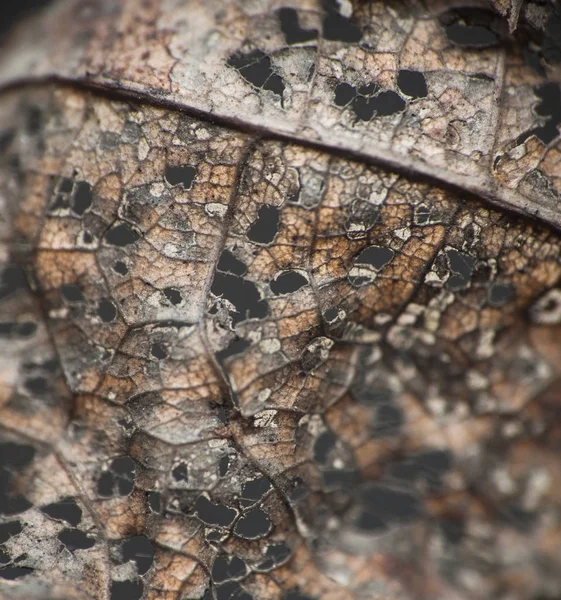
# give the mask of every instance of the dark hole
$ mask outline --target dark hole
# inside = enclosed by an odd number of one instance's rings
[[[10,496],[6,495],[6,490],[0,489],[0,514],[7,516],[19,514],[28,510],[34,505],[23,496],[18,494]],[[0,483],[0,488],[3,486]]]
[[[61,520],[65,521],[74,527],[75,527],[81,522],[82,516],[82,510],[73,499],[69,498],[70,499],[64,499],[58,502],[47,505],[41,508],[41,511],[52,519]]]
[[[308,30],[302,29],[299,24],[298,13],[292,8],[281,8],[277,12],[283,34],[288,45],[308,42],[317,38],[318,33],[316,29]]]
[[[239,52],[233,55],[228,59],[227,64],[232,67],[237,69],[242,77],[257,88],[265,90],[270,90],[282,98],[284,90],[284,83],[281,77],[273,71],[270,58],[260,50],[256,49],[246,54]]]
[[[63,298],[69,302],[83,302],[85,299],[83,294],[79,287],[75,285],[67,284],[63,284],[60,289]]]
[[[39,377],[32,377],[25,380],[25,387],[33,394],[39,395],[43,394],[47,391],[47,387],[48,381],[43,377],[37,376]]]
[[[212,580],[216,583],[220,583],[241,578],[246,574],[247,570],[245,563],[239,558],[235,556],[233,557],[219,556],[214,561],[212,569]]]
[[[405,102],[394,90],[389,90],[378,93],[378,95],[373,97],[371,101],[373,110],[376,112],[377,116],[388,116],[405,111],[406,106]],[[357,116],[361,118],[357,111]],[[371,116],[366,119],[367,121]]]
[[[91,207],[93,200],[91,184],[84,182],[77,182],[72,207],[74,213],[81,216]]]
[[[17,334],[22,337],[29,337],[35,334],[37,330],[37,324],[32,322],[24,322],[19,324],[17,328]]]
[[[446,283],[446,287],[453,290],[463,288],[469,284],[472,274],[475,260],[471,256],[461,253],[456,250],[448,250],[447,252],[450,268],[450,270],[455,274],[449,278]]]
[[[270,290],[276,295],[293,293],[308,284],[308,280],[304,276],[297,272],[293,271],[289,271],[279,274],[276,279],[270,282]]]
[[[251,343],[244,339],[240,338],[233,341],[224,349],[216,353],[217,360],[222,363],[228,358],[235,355],[243,353],[247,348],[251,346]]]
[[[266,536],[269,532],[272,526],[272,524],[267,514],[262,510],[258,508],[249,511],[237,521],[234,532],[238,536],[248,539],[257,539]]]
[[[0,524],[0,544],[3,544],[11,538],[19,534],[23,529],[21,522],[17,520],[15,520]]]
[[[165,171],[165,178],[169,184],[173,186],[181,184],[183,188],[187,190],[191,188],[196,172],[195,168],[188,165],[182,166],[168,166]]]
[[[150,491],[152,492],[148,492],[147,497],[149,507],[152,512],[157,514],[161,512],[162,506],[161,493]]]
[[[228,249],[224,249],[221,254],[217,265],[217,269],[222,272],[229,273],[234,275],[243,276],[247,270],[245,264],[234,256]]]
[[[111,600],[140,600],[143,594],[144,588],[143,584],[141,580],[131,580],[119,582],[115,581],[111,583],[110,596]]]
[[[452,43],[466,47],[479,48],[489,47],[495,45],[499,40],[498,29],[498,21],[496,16],[493,12],[476,8],[466,7],[456,9],[452,9],[441,15],[440,19],[445,29],[446,34],[448,38]]]
[[[179,482],[188,482],[188,471],[186,463],[181,463],[172,469],[172,475],[175,480]]]
[[[338,438],[330,431],[325,431],[315,440],[314,447],[314,460],[318,463],[322,465],[326,464],[328,460],[329,454],[335,447]]]
[[[329,308],[323,313],[324,319],[328,322],[333,322],[338,318],[339,314],[339,310],[336,308]]]
[[[172,304],[176,306],[181,304],[183,298],[180,292],[176,289],[169,287],[163,289],[163,291],[168,301]]]
[[[422,98],[428,96],[428,91],[425,78],[422,72],[410,70],[400,70],[397,79],[397,85],[403,93],[412,98]]]
[[[540,117],[545,118],[545,123],[524,133],[518,137],[517,143],[521,144],[532,135],[536,135],[544,144],[548,144],[559,136],[559,131],[558,127],[561,123],[561,89],[559,85],[555,83],[547,83],[535,89],[535,94],[541,100],[535,110]]]
[[[216,600],[253,600],[253,596],[243,589],[238,582],[226,582],[216,587]]]
[[[2,278],[0,286],[0,300],[11,295],[19,289],[25,288],[26,284],[26,280],[24,272],[19,266],[9,266],[2,271]]]
[[[116,261],[113,266],[114,271],[120,275],[124,276],[124,275],[128,274],[128,268],[124,262],[120,261]]]
[[[149,570],[152,565],[155,552],[153,546],[145,536],[139,535],[130,538],[123,542],[121,549],[121,551],[124,562],[131,560],[136,563],[137,572],[141,575],[145,574]]]
[[[31,445],[19,444],[11,442],[5,442],[0,444],[0,467],[11,467],[19,470],[24,468],[30,464],[35,455],[35,450]]]
[[[161,360],[165,359],[168,355],[165,346],[160,343],[155,343],[151,345],[150,349],[151,355],[155,358],[159,360]]]
[[[266,477],[261,477],[244,483],[242,489],[242,496],[247,499],[256,501],[261,499],[271,488],[271,485],[269,481]]]
[[[279,210],[276,206],[264,205],[258,209],[258,218],[251,226],[247,234],[250,241],[262,244],[267,244],[272,242],[278,231],[279,221]]]
[[[133,243],[139,238],[139,234],[127,224],[123,223],[115,226],[106,233],[105,238],[108,244],[120,247],[124,247]]]
[[[34,569],[28,567],[9,566],[0,568],[0,578],[7,580],[15,580],[23,577],[32,573],[33,573]]]
[[[373,266],[376,270],[380,270],[385,266],[393,259],[394,253],[390,248],[371,246],[362,251],[356,258],[354,262],[356,264],[363,264]]]
[[[272,544],[268,546],[266,553],[267,558],[276,566],[280,565],[287,560],[291,556],[292,552],[289,546],[282,542],[277,544]]]
[[[431,212],[430,208],[425,205],[419,205],[415,210],[415,223],[418,225],[423,225],[429,222],[430,218]]]
[[[439,521],[440,528],[445,538],[449,543],[456,544],[460,542],[465,535],[465,525],[464,521],[460,519],[450,518],[444,518]]]
[[[499,307],[504,305],[514,297],[515,293],[515,289],[513,285],[508,283],[496,283],[491,286],[489,294],[489,302],[494,306]]]
[[[60,542],[65,545],[68,550],[72,552],[78,550],[89,549],[95,545],[95,539],[89,536],[84,532],[77,529],[63,529],[57,536]]]
[[[236,511],[223,505],[215,504],[203,496],[199,496],[195,505],[195,511],[199,519],[208,524],[226,527],[232,523],[236,516]]]
[[[347,43],[355,43],[360,41],[362,37],[362,33],[359,27],[353,24],[350,20],[339,13],[339,7],[336,0],[323,0],[322,4],[325,14],[323,21],[323,35],[326,40],[346,42]]]
[[[225,456],[221,458],[219,465],[219,472],[221,477],[225,476],[228,472],[229,468],[229,456]]]
[[[113,496],[114,492],[115,478],[113,474],[109,471],[104,471],[101,475],[98,481],[97,490],[99,495],[107,497]]]
[[[262,301],[258,290],[254,283],[229,274],[223,273],[216,271],[211,289],[212,293],[216,296],[222,296],[234,305],[236,313],[232,314],[232,320],[236,323],[244,320],[248,318],[264,318],[268,313],[268,306],[266,302]]]
[[[106,298],[104,298],[99,302],[97,313],[101,320],[107,323],[112,322],[116,318],[117,314],[116,308],[112,302]]]
[[[335,104],[339,106],[345,106],[355,99],[357,93],[354,87],[347,83],[339,83],[335,89]]]

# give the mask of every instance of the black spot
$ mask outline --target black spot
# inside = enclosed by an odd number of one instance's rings
[[[560,135],[558,126],[561,124],[561,89],[558,84],[551,82],[538,87],[534,91],[540,102],[535,110],[537,114],[545,120],[545,123],[522,134],[517,139],[517,144],[521,144],[533,135],[537,136],[544,144],[549,144]]]
[[[294,8],[280,8],[277,12],[283,34],[288,45],[303,43],[316,39],[318,35],[318,31],[314,29],[308,30],[302,29],[299,24],[298,14]]]
[[[0,544],[3,544],[11,538],[19,534],[23,529],[21,522],[17,520],[15,520],[0,524]]]
[[[335,104],[339,106],[346,106],[356,98],[357,92],[355,88],[349,84],[344,82],[338,84],[335,90]]]
[[[267,244],[273,241],[278,231],[279,221],[279,210],[277,207],[269,205],[262,205],[258,211],[258,218],[251,226],[247,234],[250,241],[261,244]]]
[[[270,58],[265,53],[258,49],[246,53],[238,52],[234,54],[228,59],[227,64],[232,67],[238,70],[243,78],[257,88],[271,91],[282,98],[285,87],[284,83],[281,77],[273,71]]]
[[[180,305],[183,299],[181,293],[176,289],[169,287],[164,288],[163,292],[168,301],[175,306]]]
[[[24,271],[19,266],[8,266],[3,270],[0,285],[0,300],[10,296],[17,291],[26,287],[26,280]]]
[[[242,276],[246,273],[247,269],[245,264],[234,256],[228,249],[224,249],[221,254],[217,265],[217,269],[222,272],[226,273],[230,273],[234,275]]]
[[[446,252],[448,258],[450,269],[454,274],[447,280],[446,285],[449,289],[455,290],[463,288],[467,286],[471,279],[475,260],[470,256],[453,249]]]
[[[107,323],[111,322],[115,319],[117,315],[117,311],[115,305],[111,301],[104,297],[99,303],[98,307],[97,314],[101,320]]]
[[[242,491],[242,497],[249,500],[256,501],[260,500],[271,488],[270,482],[267,478],[263,476],[253,480],[248,481],[243,484]]]
[[[225,456],[221,458],[219,465],[219,472],[221,477],[225,476],[228,472],[229,471],[230,461],[228,456]]]
[[[489,301],[491,305],[498,307],[503,306],[513,298],[515,294],[515,289],[513,285],[509,283],[494,283],[491,287],[489,291]]]
[[[158,492],[152,491],[147,493],[147,498],[149,507],[152,512],[158,514],[162,511],[162,503],[161,494]]]
[[[84,532],[77,529],[72,529],[64,528],[57,536],[59,540],[69,551],[73,552],[76,550],[82,550],[92,548],[95,544],[95,539]]]
[[[34,569],[28,567],[24,567],[11,565],[9,566],[0,568],[0,578],[7,580],[15,580],[33,573]]]
[[[353,24],[350,19],[343,16],[339,13],[339,8],[337,0],[322,0],[322,5],[325,12],[323,23],[323,36],[326,40],[335,41],[339,41],[349,43],[356,43],[360,41],[362,37],[362,33],[359,27]]]
[[[168,355],[167,351],[164,345],[159,343],[153,343],[150,348],[150,352],[152,356],[158,360],[162,360],[166,358]]]
[[[228,527],[233,521],[237,514],[235,510],[219,504],[216,504],[201,495],[197,500],[195,504],[195,511],[199,519],[208,524],[223,527]]]
[[[414,218],[415,224],[420,225],[424,225],[429,223],[431,215],[431,210],[428,206],[424,205],[420,205],[415,208],[415,213]]]
[[[76,215],[82,216],[91,207],[93,200],[91,184],[84,182],[77,182],[74,189],[72,206],[72,210]]]
[[[253,596],[243,589],[238,582],[226,582],[216,587],[216,600],[253,600]]]
[[[314,443],[314,460],[321,465],[327,464],[328,460],[329,454],[335,447],[338,438],[329,430],[320,434]]]
[[[222,296],[234,305],[236,312],[232,314],[232,320],[236,323],[244,320],[248,318],[264,318],[268,313],[268,306],[266,302],[261,299],[258,289],[254,283],[230,274],[222,273],[216,270],[211,290],[215,296]]]
[[[240,579],[246,575],[247,571],[246,564],[239,558],[235,556],[231,557],[223,556],[218,556],[214,561],[211,574],[212,580],[216,583]]]
[[[137,535],[127,539],[121,546],[121,554],[124,562],[131,560],[135,562],[137,571],[141,576],[149,570],[152,565],[155,553],[153,546],[145,536],[141,535]]]
[[[357,523],[358,527],[370,531],[384,528],[392,522],[409,522],[422,515],[422,506],[416,497],[406,492],[394,490],[379,484],[368,484],[361,490],[360,497],[362,508]]]
[[[400,70],[397,79],[397,84],[400,90],[406,95],[414,99],[426,97],[428,95],[428,91],[425,78],[422,72],[410,70]]]
[[[187,165],[181,166],[168,166],[165,171],[165,178],[168,183],[173,186],[180,185],[187,190],[191,188],[196,172],[194,167]]]
[[[35,455],[35,448],[29,445],[10,442],[0,443],[0,467],[5,467],[12,468],[16,470],[21,470],[28,466],[32,461]]]
[[[328,322],[331,323],[335,321],[339,316],[339,310],[336,308],[332,307],[332,308],[327,309],[323,314],[324,319]]]
[[[120,275],[124,276],[125,275],[129,272],[128,268],[124,262],[120,261],[116,261],[113,266],[114,271]]]
[[[179,482],[188,482],[188,469],[186,464],[182,462],[172,469],[172,475],[175,480]]]
[[[140,600],[143,594],[144,588],[143,584],[141,580],[131,580],[119,582],[115,581],[111,582],[110,596],[111,600]]]
[[[136,470],[136,466],[133,460],[129,457],[124,456],[113,459],[108,470],[103,472],[99,478],[97,488],[99,495],[107,497],[116,496],[128,496],[133,490]]]
[[[271,521],[266,513],[262,509],[256,508],[249,511],[237,521],[234,531],[235,534],[246,539],[256,539],[264,537],[268,534],[271,529],[272,525]]]
[[[126,223],[122,223],[115,226],[108,231],[105,235],[105,239],[108,244],[120,247],[123,247],[134,243],[139,238],[139,234]]]
[[[460,542],[465,535],[465,522],[458,518],[443,518],[439,520],[439,525],[445,538],[449,543],[456,544]]]
[[[41,507],[41,511],[52,519],[61,520],[65,521],[74,527],[75,527],[81,522],[82,516],[82,511],[73,498],[67,498],[55,503],[54,503]]]
[[[427,450],[410,456],[394,465],[390,468],[390,472],[393,477],[410,482],[418,480],[422,480],[426,482],[430,490],[437,490],[442,484],[441,478],[451,468],[452,460],[450,452],[442,450]]]
[[[372,98],[371,103],[368,109],[365,113],[366,119],[357,111],[356,102],[362,98],[360,96],[355,102],[355,111],[358,117],[364,120],[368,120],[373,116],[370,113],[371,108],[375,112],[377,116],[388,116],[399,113],[404,111],[406,107],[405,101],[393,90],[387,90],[381,92]]]
[[[47,391],[48,385],[48,381],[44,377],[38,376],[36,377],[32,377],[25,380],[25,388],[33,394],[39,395],[43,394]]]
[[[84,302],[85,298],[80,288],[75,285],[65,284],[61,286],[60,291],[64,299],[69,302]]]
[[[477,8],[465,7],[464,8],[452,9],[441,15],[440,19],[448,38],[452,43],[466,47],[479,48],[483,48],[495,45],[499,41],[498,28],[500,24],[495,13]]]
[[[376,270],[380,270],[385,266],[394,258],[394,251],[389,248],[376,246],[370,246],[361,252],[355,259],[354,264],[363,264],[373,266]]]
[[[238,338],[231,342],[225,349],[221,350],[216,353],[216,357],[219,362],[222,363],[228,358],[242,353],[251,346],[250,342],[242,338]]]
[[[270,282],[270,290],[276,295],[293,293],[308,284],[308,280],[302,275],[295,271],[288,271],[282,273],[276,277],[276,279]]]

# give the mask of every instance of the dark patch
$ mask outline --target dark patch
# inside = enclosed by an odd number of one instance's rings
[[[258,566],[258,571],[269,571],[285,563],[292,555],[292,551],[289,546],[281,542],[281,543],[269,545],[266,552],[266,560]]]
[[[129,580],[127,581],[115,581],[111,582],[110,595],[111,600],[140,600],[143,594],[144,586],[141,580]]]
[[[216,504],[201,495],[197,500],[195,504],[195,512],[199,519],[208,524],[223,527],[228,527],[234,520],[236,516],[236,510],[233,509],[220,504]]]
[[[19,520],[15,520],[0,524],[0,544],[3,544],[11,538],[17,535],[23,531],[23,526]]]
[[[454,44],[471,48],[484,48],[496,45],[499,41],[500,21],[495,13],[489,10],[467,7],[451,9],[440,16],[440,20],[445,30],[448,39]]]
[[[26,280],[24,271],[18,266],[13,265],[5,268],[2,272],[2,276],[0,284],[0,300],[1,300],[10,296],[19,290],[26,288]]]
[[[139,238],[139,234],[126,223],[122,223],[115,226],[108,231],[105,235],[105,239],[108,244],[120,247],[123,247],[135,243]]]
[[[338,84],[335,89],[335,104],[342,107],[346,106],[356,98],[357,92],[355,88],[349,84],[344,82]]]
[[[242,354],[245,350],[251,346],[250,342],[242,338],[239,338],[234,340],[224,349],[216,353],[216,357],[219,362],[222,363],[229,357],[234,356],[238,354]]]
[[[277,207],[269,205],[264,205],[259,208],[257,221],[253,222],[247,233],[249,240],[255,243],[264,244],[268,244],[272,242],[278,232],[279,224],[279,210]]]
[[[216,594],[216,600],[253,600],[253,596],[246,591],[241,586],[238,582],[227,582],[220,585],[215,588]]]
[[[382,437],[396,435],[404,424],[404,417],[401,409],[396,405],[392,403],[382,404],[377,407],[375,419],[371,429],[372,433],[375,437]]]
[[[156,514],[160,514],[162,510],[162,500],[160,492],[150,491],[147,496],[148,505],[151,511]]]
[[[45,394],[48,388],[48,381],[44,377],[39,376],[35,377],[30,377],[25,380],[25,386],[27,390],[31,393],[36,395],[40,395]]]
[[[190,190],[196,174],[196,170],[194,167],[187,165],[181,166],[168,166],[165,170],[165,178],[168,183],[173,186],[180,185],[186,190]]]
[[[246,273],[247,269],[245,264],[234,256],[232,252],[227,249],[224,249],[221,254],[216,268],[220,271],[225,273],[229,273],[235,275],[242,276]]]
[[[65,521],[75,528],[81,521],[82,517],[82,510],[77,504],[75,500],[71,498],[67,498],[55,503],[44,506],[40,509],[42,512],[52,519]]]
[[[131,561],[135,562],[137,571],[141,575],[145,574],[149,570],[153,563],[155,552],[153,547],[149,540],[144,535],[138,535],[127,539],[121,544],[121,554],[124,562]]]
[[[321,465],[327,464],[330,452],[336,447],[337,437],[329,430],[320,434],[314,443],[314,460]]]
[[[390,469],[391,476],[411,483],[415,481],[423,480],[431,491],[439,489],[442,485],[442,476],[449,471],[452,465],[452,457],[448,451],[440,450],[429,450],[410,456],[394,465]]]
[[[389,116],[403,112],[406,107],[406,103],[401,96],[392,90],[388,90],[380,91],[379,87],[374,83],[366,84],[356,89],[348,83],[339,83],[335,89],[335,103],[339,106],[346,106],[350,104],[358,120],[369,121],[374,117]]]
[[[267,477],[262,476],[258,478],[244,483],[242,489],[242,498],[250,500],[255,501],[261,500],[266,493],[271,489],[271,484]]]
[[[124,262],[120,261],[116,261],[113,266],[113,270],[120,275],[123,276],[127,275],[129,271],[128,268]]]
[[[21,323],[0,323],[0,337],[29,337],[35,334],[37,330],[37,325],[32,322],[25,322]]]
[[[0,443],[0,467],[5,467],[17,470],[25,469],[31,463],[35,455],[35,448],[29,445],[10,442]]]
[[[188,482],[188,469],[185,463],[181,462],[181,463],[173,468],[172,473],[172,477],[178,482]]]
[[[420,205],[415,208],[414,220],[415,224],[420,225],[425,225],[430,222],[431,214],[431,209],[426,205]]]
[[[245,563],[239,558],[235,556],[231,557],[223,556],[218,556],[214,561],[211,574],[213,582],[220,583],[227,581],[238,580],[244,577],[247,573],[247,568]]]
[[[475,261],[473,257],[453,249],[446,251],[450,269],[453,274],[446,282],[446,286],[448,289],[455,290],[465,288],[470,282]]]
[[[394,490],[379,484],[367,484],[361,491],[360,495],[361,511],[357,521],[358,527],[368,531],[372,531],[387,527],[390,523],[395,522],[408,523],[422,515],[422,506],[416,497],[406,492]]]
[[[249,511],[237,521],[234,531],[235,535],[248,539],[258,539],[266,536],[272,528],[272,524],[270,518],[262,509],[256,508]]]
[[[77,182],[75,186],[72,205],[72,211],[79,216],[83,216],[86,211],[90,208],[93,202],[92,188],[90,184],[86,182]]]
[[[133,491],[136,471],[136,466],[132,458],[124,456],[113,459],[108,470],[103,472],[98,481],[97,491],[100,496],[110,497],[113,496],[127,496]]]
[[[339,310],[336,308],[332,307],[332,308],[327,309],[323,314],[324,319],[329,323],[332,323],[338,319],[339,315]]]
[[[536,114],[546,121],[545,123],[522,134],[517,139],[517,144],[523,144],[530,136],[535,135],[546,145],[550,143],[559,136],[559,131],[558,127],[561,123],[561,89],[558,83],[550,82],[536,88],[533,93],[541,100],[535,110]]]
[[[394,251],[389,248],[374,246],[370,246],[361,252],[354,260],[354,264],[362,264],[371,266],[379,271],[393,259],[394,255]]]
[[[293,293],[308,284],[308,280],[301,274],[295,271],[286,271],[277,276],[275,280],[271,281],[269,285],[272,292],[277,295]]]
[[[69,284],[63,284],[60,288],[61,296],[68,302],[75,303],[84,302],[85,298],[81,290],[78,286]]]
[[[502,306],[509,302],[515,295],[515,288],[512,284],[508,283],[494,283],[491,287],[489,291],[489,300],[490,304],[496,307]]]
[[[458,518],[444,518],[439,520],[439,526],[446,540],[452,544],[457,544],[465,537],[465,522]]]
[[[28,567],[24,567],[11,565],[9,566],[0,568],[0,578],[7,580],[15,580],[24,577],[33,573],[34,569]]]
[[[301,28],[299,24],[298,14],[296,10],[292,8],[280,8],[277,12],[283,34],[288,45],[304,43],[317,39],[318,32],[316,29],[306,30]]]
[[[230,461],[228,456],[225,456],[221,458],[219,465],[219,472],[221,477],[223,477],[228,473],[230,465]]]
[[[97,314],[101,320],[107,323],[114,321],[117,315],[117,311],[115,306],[108,298],[103,298],[99,303],[97,311]]]
[[[264,318],[268,313],[268,306],[266,302],[262,300],[256,285],[252,282],[230,274],[222,273],[216,270],[211,290],[215,296],[222,296],[234,305],[236,311],[231,315],[234,324],[249,318]]]
[[[166,298],[169,302],[175,306],[180,305],[183,299],[181,293],[176,289],[169,287],[164,288],[163,292]]]
[[[164,360],[168,355],[167,351],[164,345],[160,343],[153,343],[150,347],[150,352],[152,356],[158,360]]]
[[[360,41],[362,37],[361,29],[353,23],[349,18],[342,16],[339,12],[339,7],[336,0],[322,0],[322,6],[325,12],[323,20],[323,36],[326,40],[335,41],[339,41],[347,43],[356,43]]]
[[[420,71],[406,70],[400,70],[397,79],[397,84],[400,90],[406,95],[414,99],[427,97],[428,91],[424,74]]]
[[[77,529],[71,529],[65,528],[59,532],[58,537],[59,541],[71,552],[78,550],[83,550],[91,548],[95,545],[95,538],[91,537],[84,532]]]
[[[258,48],[247,53],[238,52],[229,57],[227,65],[238,70],[241,76],[252,85],[259,89],[271,91],[276,94],[282,99],[285,86],[281,77],[273,71],[270,58]]]

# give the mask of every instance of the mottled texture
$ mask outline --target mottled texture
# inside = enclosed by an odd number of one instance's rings
[[[559,115],[532,109],[556,94],[557,85],[526,65],[516,44],[472,48],[447,43],[445,31],[462,20],[441,4],[337,2],[266,5],[262,2],[167,2],[62,5],[54,21],[62,28],[73,9],[74,31],[46,52],[40,48],[56,30],[38,41],[33,70],[87,76],[106,90],[60,81],[10,86],[0,101],[0,424],[0,598],[242,600],[552,600],[561,597],[561,236],[517,200],[523,197],[550,207],[542,219],[559,224]],[[499,210],[506,203],[524,215]],[[142,90],[136,99],[122,90]]]

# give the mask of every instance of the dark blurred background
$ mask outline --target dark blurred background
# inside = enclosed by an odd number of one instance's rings
[[[51,3],[54,0],[0,0],[0,44],[4,41],[6,36],[17,22],[26,16],[35,12],[41,8]]]

